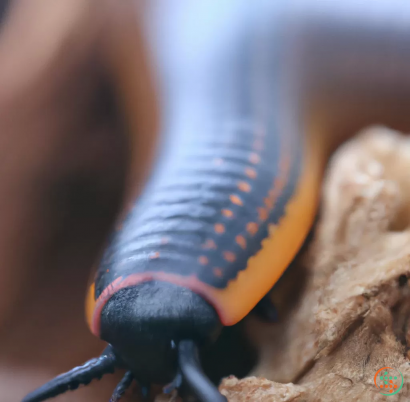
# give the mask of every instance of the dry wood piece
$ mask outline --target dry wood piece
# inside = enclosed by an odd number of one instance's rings
[[[280,323],[267,325],[249,318],[249,333],[259,345],[261,358],[251,377],[241,380],[230,378],[224,380],[220,388],[230,401],[330,401],[386,401],[386,396],[375,386],[374,377],[379,369],[388,366],[403,373],[403,387],[397,394],[389,396],[388,401],[404,401],[410,399],[410,362],[408,356],[410,345],[410,290],[407,279],[410,274],[410,139],[384,127],[375,127],[366,130],[339,149],[332,159],[323,189],[321,218],[316,229],[314,241],[279,283],[273,295],[279,307]]]

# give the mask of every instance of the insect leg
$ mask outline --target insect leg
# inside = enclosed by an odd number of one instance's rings
[[[182,379],[182,375],[179,371],[178,373],[172,382],[163,387],[163,391],[166,395],[167,394],[171,393],[174,389],[178,389],[181,386],[183,378]]]
[[[134,379],[133,373],[129,370],[124,376],[115,389],[111,397],[110,402],[118,402],[125,392],[130,386]]]
[[[258,317],[264,321],[271,322],[271,323],[279,321],[278,320],[278,314],[277,310],[270,297],[270,293],[269,293],[263,297],[255,307],[253,311]]]

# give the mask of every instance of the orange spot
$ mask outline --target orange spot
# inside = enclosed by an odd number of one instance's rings
[[[160,254],[159,252],[156,252],[150,256],[150,259],[154,259],[159,258]]]
[[[240,191],[246,192],[250,192],[251,188],[251,186],[246,182],[242,181],[238,183],[238,187]]]
[[[260,139],[256,139],[253,144],[253,149],[257,150],[258,151],[262,151],[264,146],[263,141]]]
[[[249,157],[249,161],[253,164],[258,164],[260,161],[260,157],[259,155],[255,153],[251,153]]]
[[[272,209],[275,203],[278,196],[283,188],[283,186],[285,182],[282,178],[276,178],[275,180],[274,187],[268,191],[268,197],[266,200],[265,205],[270,209]]]
[[[247,224],[246,229],[247,230],[249,234],[254,235],[257,233],[258,229],[258,224],[253,222],[251,222]]]
[[[390,384],[390,388],[394,387],[392,386],[394,385]]]
[[[227,209],[223,209],[222,212],[222,214],[226,217],[230,218],[233,217],[233,213],[232,211]]]
[[[202,265],[207,265],[209,262],[208,258],[205,256],[200,256],[198,259],[199,263]]]
[[[230,198],[231,202],[237,205],[242,206],[243,204],[242,200],[241,199],[241,198],[236,195],[230,195]]]
[[[265,221],[268,217],[268,213],[267,209],[260,207],[258,207],[257,210],[258,210],[259,218],[261,221]]]
[[[246,176],[252,179],[255,179],[257,177],[257,173],[255,169],[251,168],[249,168],[249,167],[245,169],[245,172]]]
[[[107,269],[106,272],[109,273],[109,269]]]
[[[213,273],[214,271],[214,275],[218,277],[222,277],[223,276],[223,272],[222,271],[220,268],[214,268]]]
[[[214,165],[219,166],[223,164],[223,159],[221,158],[215,158],[213,161]]]
[[[204,244],[203,243],[202,248],[207,249],[217,249],[217,245],[216,244],[212,239],[207,239],[209,240],[206,240]]]
[[[276,188],[281,189],[283,188],[285,183],[285,179],[282,177],[277,177],[274,182],[274,189]]]
[[[395,385],[394,384],[394,388],[397,388],[399,386]]]
[[[237,243],[242,249],[246,249],[247,243],[246,244],[246,239],[241,235],[237,235],[235,239]]]
[[[161,244],[164,244],[162,245],[167,244],[168,244],[169,240],[170,239],[166,237],[162,237],[164,238],[161,238]]]
[[[388,382],[393,383],[393,381],[391,380]]]
[[[225,232],[225,226],[223,224],[219,223],[218,223],[216,224],[215,224],[214,228],[216,233],[221,234]]]
[[[274,200],[270,200],[272,199],[266,197],[265,199],[264,197],[264,202],[265,206],[269,209],[272,209],[274,204],[273,201]]]
[[[228,261],[229,262],[234,262],[236,259],[236,255],[233,253],[229,251],[225,251],[223,254],[224,259]]]
[[[383,388],[383,385],[380,385],[380,388]]]

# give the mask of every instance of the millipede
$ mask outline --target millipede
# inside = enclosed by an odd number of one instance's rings
[[[280,278],[299,250],[310,230],[317,213],[321,184],[328,160],[335,148],[357,129],[369,124],[380,123],[403,130],[410,127],[410,2],[396,0],[327,2],[319,0],[303,1],[232,0],[219,1],[157,0],[148,7],[144,28],[156,73],[161,110],[161,143],[154,168],[143,192],[112,236],[96,272],[87,297],[87,317],[91,332],[108,344],[101,355],[70,371],[57,377],[25,397],[24,402],[40,402],[76,388],[119,368],[127,371],[110,399],[116,402],[135,379],[140,385],[163,384],[168,391],[186,383],[202,402],[227,401],[202,370],[197,352],[216,341],[223,327],[236,324],[255,308]],[[131,68],[122,73],[132,74]]]

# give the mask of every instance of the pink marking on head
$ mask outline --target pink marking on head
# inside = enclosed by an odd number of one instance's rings
[[[217,312],[222,324],[229,322],[229,317],[226,317],[222,306],[212,292],[215,288],[200,281],[195,275],[187,276],[162,272],[145,272],[143,273],[134,273],[124,278],[120,277],[107,286],[96,301],[95,307],[92,319],[91,328],[92,333],[98,337],[100,336],[101,316],[102,311],[105,305],[111,297],[121,289],[132,287],[144,282],[156,280],[170,283],[187,288],[201,296],[214,307]]]

